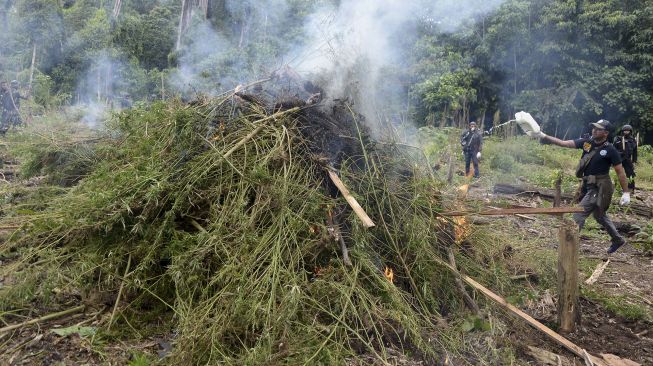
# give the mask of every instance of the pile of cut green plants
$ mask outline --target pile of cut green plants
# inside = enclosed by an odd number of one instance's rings
[[[463,308],[451,274],[436,262],[451,243],[451,224],[437,215],[444,208],[438,184],[404,146],[376,146],[365,130],[363,118],[346,105],[325,106],[297,103],[291,107],[273,107],[230,96],[186,102],[170,100],[118,113],[108,123],[106,137],[93,143],[80,178],[29,210],[7,211],[1,221],[20,225],[0,245],[0,277],[12,277],[12,285],[0,287],[0,317],[7,325],[33,316],[33,308],[56,310],[81,304],[108,309],[95,339],[134,338],[165,334],[173,348],[161,362],[174,365],[211,364],[388,364],[398,355],[431,364],[456,351],[456,344],[439,325],[441,317]],[[376,225],[366,229],[329,179],[326,169],[334,169]],[[344,240],[352,265],[345,264],[340,238]]]

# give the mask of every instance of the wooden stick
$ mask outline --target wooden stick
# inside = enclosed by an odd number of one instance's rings
[[[353,266],[349,256],[348,250],[338,223],[334,219],[333,214],[330,209],[327,214],[327,224],[333,235],[335,240],[339,241],[342,254],[345,265],[350,267]]]
[[[352,267],[353,265],[349,256],[348,249],[344,240],[343,234],[339,232],[338,235],[341,247],[341,251],[343,256],[343,261],[347,266]]]
[[[585,282],[585,284],[590,285],[594,284],[598,279],[610,262],[610,258],[608,260],[602,263],[599,263],[594,271],[590,277]]]
[[[450,265],[455,269],[457,273],[454,274],[454,278],[456,285],[464,300],[466,304],[474,313],[477,317],[480,313],[480,309],[472,297],[468,294],[460,277],[459,277],[456,264],[454,255],[452,249],[449,247],[447,251],[449,262]]]
[[[347,201],[353,210],[362,222],[365,227],[370,228],[375,226],[374,222],[372,221],[354,197],[350,193],[344,184],[340,179],[336,173],[330,169],[327,169],[329,176],[333,182]]]
[[[62,311],[46,315],[39,318],[32,319],[21,323],[7,326],[0,328],[0,334],[3,334],[12,330],[17,329],[21,327],[38,323],[57,318],[61,317],[78,312],[85,310],[85,305],[81,305],[79,306]]]
[[[111,327],[119,304],[124,287],[125,282],[130,269],[132,256],[130,252],[128,259],[127,264],[123,277],[123,279],[120,286],[110,319],[107,328],[109,331]]]
[[[514,214],[514,216],[515,216],[526,219],[532,221],[536,221],[537,219],[533,217],[520,214]],[[492,206],[488,206],[488,208],[493,209],[501,209],[503,208]]]
[[[464,281],[481,292],[487,297],[508,310],[520,318],[526,321],[529,325],[542,332],[551,339],[573,353],[580,357],[583,357],[583,349],[560,335],[536,320],[501,297],[466,275],[461,274],[447,263],[440,259],[436,258],[435,261],[451,270],[453,272],[460,276]],[[609,366],[606,362],[594,356],[590,355],[593,362],[598,366]]]
[[[200,232],[205,233],[207,232],[207,230],[199,224],[196,220],[191,218],[190,221],[191,225],[200,231]]]
[[[464,216],[472,214],[485,215],[504,215],[527,214],[543,214],[556,215],[564,213],[571,213],[582,212],[585,210],[580,207],[554,207],[552,208],[509,208],[486,210],[478,212],[470,211],[455,211],[441,212],[440,215],[445,216]]]
[[[594,366],[594,364],[592,361],[590,356],[584,348],[583,351],[583,358],[586,364],[586,366]]]
[[[555,182],[554,200],[553,205],[555,207],[560,207],[561,203],[562,191],[561,192],[562,177],[562,173],[560,173],[557,178]]]

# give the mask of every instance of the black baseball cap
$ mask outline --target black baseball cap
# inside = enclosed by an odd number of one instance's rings
[[[602,119],[590,125],[592,126],[592,127],[597,129],[606,130],[610,131],[612,129],[612,125],[608,120]]]

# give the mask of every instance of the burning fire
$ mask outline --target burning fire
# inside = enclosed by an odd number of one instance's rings
[[[386,266],[384,272],[385,277],[393,284],[394,274],[392,269]]]
[[[469,184],[467,183],[468,184],[464,184],[458,187],[459,194],[460,198],[465,198],[466,194],[467,195],[469,188]]]
[[[458,244],[462,243],[471,233],[471,227],[467,221],[465,216],[453,216],[454,226],[454,230],[455,242]]]

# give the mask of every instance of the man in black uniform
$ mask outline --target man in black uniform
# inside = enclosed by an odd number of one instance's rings
[[[22,124],[22,121],[19,113],[20,103],[20,99],[27,99],[21,95],[19,89],[20,83],[16,80],[12,80],[10,84],[11,88],[3,97],[3,108],[6,112],[6,119],[5,121],[8,127],[16,127]]]
[[[0,135],[5,135],[9,128],[8,117],[8,113],[5,109],[5,101],[6,97],[10,92],[7,82],[3,81],[0,84],[0,114],[1,112],[0,119]]]
[[[473,162],[474,170],[474,177],[479,178],[479,160],[481,156],[482,142],[482,136],[477,130],[475,121],[471,121],[469,124],[469,128],[461,135],[461,144],[465,158],[465,172],[466,176],[469,176],[470,170],[470,163]]]
[[[580,198],[580,206],[585,209],[583,213],[574,213],[574,220],[582,230],[587,217],[592,213],[596,220],[610,235],[612,244],[608,250],[609,254],[614,252],[627,242],[619,233],[606,213],[610,204],[614,188],[609,175],[610,166],[612,166],[617,174],[623,193],[619,203],[623,205],[630,203],[630,195],[626,177],[619,153],[616,149],[608,140],[609,131],[611,127],[610,122],[602,119],[592,125],[592,137],[572,140],[561,140],[553,136],[549,136],[538,130],[532,133],[527,132],[529,136],[538,138],[542,141],[569,148],[584,149],[576,171],[577,177],[583,180]]]
[[[627,124],[622,127],[622,134],[615,137],[613,144],[620,154],[622,160],[622,164],[628,181],[628,186],[631,193],[634,193],[635,187],[634,177],[636,177],[634,163],[637,163],[637,143],[633,135],[633,127]]]

